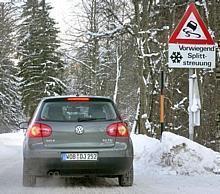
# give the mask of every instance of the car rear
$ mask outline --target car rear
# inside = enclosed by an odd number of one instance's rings
[[[43,99],[40,103],[28,128],[24,142],[24,173],[26,185],[33,185],[36,181],[36,177],[45,176],[61,176],[65,177],[88,176],[120,177],[126,174],[129,170],[131,171],[133,163],[133,149],[127,125],[122,121],[118,112],[113,102],[109,98],[99,97],[85,97],[70,96],[66,97],[52,97]]]

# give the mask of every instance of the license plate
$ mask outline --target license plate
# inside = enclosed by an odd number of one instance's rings
[[[98,157],[98,154],[96,153],[62,153],[61,156],[62,160],[67,161],[71,160],[72,162],[72,160],[75,161],[97,161]]]

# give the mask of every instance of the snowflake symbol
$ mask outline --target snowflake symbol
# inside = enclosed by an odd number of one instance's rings
[[[183,58],[181,54],[179,53],[181,52],[173,52],[171,56],[170,57],[174,64],[175,63],[180,63],[180,62],[182,59]]]

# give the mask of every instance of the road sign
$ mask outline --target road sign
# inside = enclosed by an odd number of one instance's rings
[[[215,68],[215,63],[216,49],[215,44],[197,9],[196,8],[194,3],[191,3],[186,11],[177,27],[172,34],[169,40],[169,67],[172,68]]]

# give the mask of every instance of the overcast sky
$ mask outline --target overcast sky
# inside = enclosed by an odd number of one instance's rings
[[[51,11],[51,16],[55,18],[58,23],[58,25],[60,28],[62,34],[63,34],[68,30],[69,26],[74,25],[74,19],[73,15],[75,15],[78,10],[79,12],[78,4],[82,1],[80,0],[45,0],[50,3],[53,8]]]

